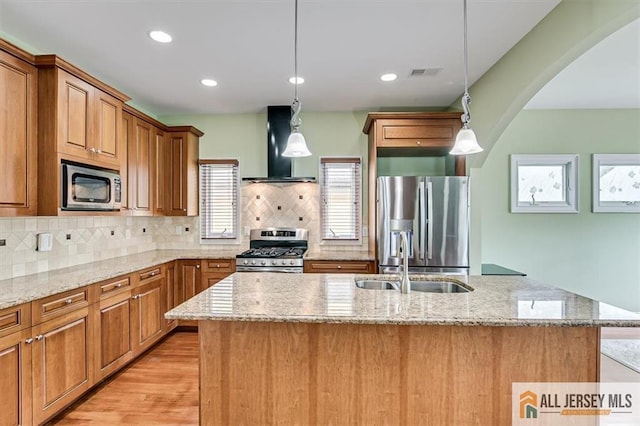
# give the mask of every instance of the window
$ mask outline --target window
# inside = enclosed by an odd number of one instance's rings
[[[321,206],[321,235],[323,240],[360,240],[361,214],[361,159],[357,157],[345,158],[321,157],[320,162]]]
[[[516,213],[578,213],[578,155],[540,155],[511,155],[511,212]]]
[[[593,212],[640,212],[640,154],[593,154]]]
[[[200,160],[200,234],[202,243],[213,242],[217,240],[226,240],[238,238],[239,218],[238,220],[239,183],[238,160]]]

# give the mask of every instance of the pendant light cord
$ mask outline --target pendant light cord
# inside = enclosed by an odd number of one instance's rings
[[[464,37],[463,50],[464,74],[464,88],[465,90],[461,100],[464,113],[462,114],[461,119],[464,128],[468,128],[468,125],[470,121],[470,114],[469,105],[471,102],[471,98],[468,92],[468,66],[467,25],[467,0],[463,0],[463,26],[464,30],[463,33]]]
[[[291,120],[291,126],[293,131],[297,132],[299,131],[300,123],[299,116],[301,108],[301,105],[298,99],[298,92],[297,88],[298,84],[297,61],[298,39],[297,35],[298,31],[298,0],[295,0],[295,7],[294,30],[294,100],[292,104],[293,114]]]

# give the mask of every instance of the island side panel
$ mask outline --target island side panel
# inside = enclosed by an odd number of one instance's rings
[[[583,327],[493,327],[416,325],[412,326],[340,324],[201,321],[199,326],[201,355],[201,425],[290,423],[295,424],[476,424],[511,425],[511,383],[530,381],[596,381],[598,377],[599,329]]]

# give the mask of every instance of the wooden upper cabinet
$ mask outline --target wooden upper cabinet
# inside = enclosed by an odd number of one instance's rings
[[[98,89],[94,89],[95,99],[96,117],[95,139],[96,150],[103,162],[110,162],[119,167],[121,163],[120,156],[123,149],[123,144],[121,132],[122,118],[122,102],[110,95]]]
[[[165,199],[167,191],[165,174],[166,160],[166,143],[165,132],[153,126],[154,150],[155,154],[154,175],[153,185],[154,189],[154,204],[153,215],[160,216],[165,214]]]
[[[373,113],[368,115],[363,131],[373,137],[373,142],[377,148],[377,156],[414,156],[418,155],[431,156],[440,156],[448,154],[453,146],[457,134],[461,127],[460,113],[433,113]]]
[[[37,164],[37,72],[36,68],[17,58],[0,50],[0,170],[2,170],[2,183],[0,187],[0,216],[20,216],[35,215],[37,211],[37,180],[36,176]]]
[[[198,194],[199,183],[198,174],[199,142],[199,137],[203,136],[202,132],[192,127],[169,127],[166,147],[165,170],[164,180],[168,190],[165,202],[165,214],[176,216],[197,216],[199,211]]]
[[[154,160],[155,143],[151,125],[146,122],[133,116],[132,130],[131,137],[128,142],[127,163],[128,161],[127,185],[128,207],[133,215],[149,216],[153,214],[153,182],[155,158]]]
[[[119,156],[122,144],[120,131],[122,112],[122,101],[110,95],[79,78],[63,70],[55,68],[43,73],[41,80],[51,78],[48,74],[55,74],[57,82],[57,151],[79,161],[88,162],[95,165],[119,170],[121,163]]]

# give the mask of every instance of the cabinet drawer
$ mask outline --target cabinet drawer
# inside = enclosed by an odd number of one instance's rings
[[[93,302],[92,298],[91,289],[96,288],[92,286],[88,286],[47,297],[33,302],[32,305],[32,314],[33,324],[38,324],[42,322],[65,314],[81,308],[86,307]]]
[[[365,261],[305,261],[304,266],[304,272],[313,273],[373,273],[373,262]]]
[[[129,276],[125,277],[121,277],[104,283],[98,284],[100,288],[99,293],[101,299],[107,298],[119,293],[122,291],[131,289],[131,281]]]
[[[158,266],[138,272],[138,281],[140,286],[144,284],[155,280],[163,276],[162,271],[162,266]]]
[[[31,326],[31,304],[28,303],[0,310],[0,338],[14,332],[22,330]]]
[[[202,261],[202,266],[203,272],[212,273],[231,273],[235,272],[235,259],[206,259]]]

